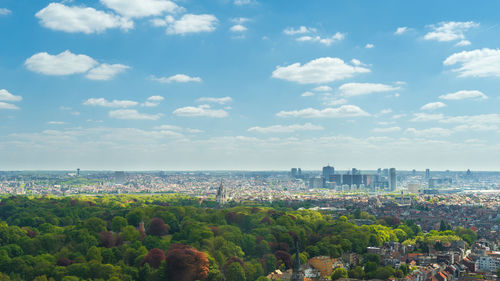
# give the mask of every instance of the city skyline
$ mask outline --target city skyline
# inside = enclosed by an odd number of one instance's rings
[[[366,1],[334,2],[330,1],[304,2],[240,0],[221,0],[202,3],[191,1],[146,0],[138,2],[121,0],[43,2],[5,0],[0,3],[0,31],[5,41],[0,50],[0,170],[140,170],[286,170],[295,166],[314,171],[324,163],[336,163],[335,169],[393,167],[402,170],[500,171],[499,113],[500,23],[496,11],[500,6],[495,0],[479,5],[465,1],[421,1],[414,3],[388,2],[383,5]]]

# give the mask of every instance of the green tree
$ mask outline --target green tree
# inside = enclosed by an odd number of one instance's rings
[[[346,269],[342,268],[338,267],[340,268],[336,268],[333,272],[331,277],[333,281],[341,278],[348,278],[348,271]]]
[[[118,233],[119,232],[126,226],[127,226],[127,221],[124,217],[118,216],[114,216],[111,222],[111,230]]]
[[[348,275],[350,278],[359,279],[363,279],[365,275],[365,273],[362,267],[360,266],[356,266],[356,267],[349,270]]]
[[[246,277],[245,272],[243,268],[239,262],[233,262],[233,263],[229,265],[225,273],[225,276],[227,280],[236,281],[246,281]]]

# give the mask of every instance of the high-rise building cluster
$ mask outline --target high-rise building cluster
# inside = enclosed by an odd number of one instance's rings
[[[352,191],[364,189],[368,189],[374,191],[380,190],[391,191],[395,191],[397,188],[397,176],[395,168],[385,169],[379,168],[376,173],[364,173],[360,170],[353,168],[350,170],[343,173],[336,173],[335,168],[332,166],[328,165],[324,167],[323,166],[321,175],[303,175],[300,168],[292,168],[290,174],[292,178],[301,179],[305,180],[309,188],[321,188],[334,189],[340,191]]]

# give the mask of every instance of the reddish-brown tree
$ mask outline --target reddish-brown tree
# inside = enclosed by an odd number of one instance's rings
[[[276,258],[278,261],[282,261],[285,265],[286,270],[287,269],[291,269],[292,267],[292,262],[291,255],[287,252],[280,250],[279,250],[274,253],[274,254]]]
[[[160,263],[166,259],[166,256],[163,250],[155,248],[153,250],[152,248],[144,258],[143,263],[147,263],[153,268],[157,268],[162,264]]]
[[[162,236],[168,234],[169,230],[169,226],[160,218],[153,218],[150,222],[148,230],[148,234],[156,236]]]
[[[166,273],[169,279],[169,280],[184,281],[202,280],[207,278],[209,270],[209,262],[207,256],[203,253],[187,245],[179,244],[172,244],[166,256],[167,266]]]

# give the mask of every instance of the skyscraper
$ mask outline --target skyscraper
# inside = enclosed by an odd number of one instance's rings
[[[323,187],[326,187],[326,183],[329,182],[331,182],[334,178],[334,167],[333,167],[329,165],[324,167],[323,167],[322,171]]]
[[[425,178],[428,179],[430,178],[430,169],[427,168],[425,171]]]
[[[390,191],[395,191],[396,189],[397,184],[396,175],[396,169],[394,168],[390,168],[389,171],[389,187]]]
[[[291,168],[291,176],[292,178],[296,178],[298,173],[298,172],[297,168]]]

